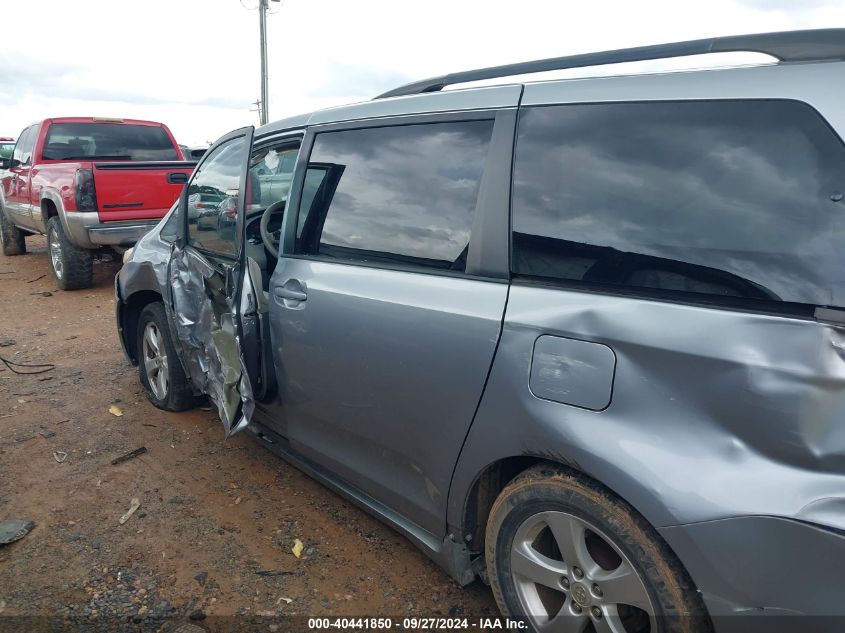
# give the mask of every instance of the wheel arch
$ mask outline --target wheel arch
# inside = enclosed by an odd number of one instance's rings
[[[66,232],[67,232],[63,215],[64,205],[60,195],[58,191],[47,188],[41,190],[40,211],[40,222],[39,227],[45,235],[47,232],[47,222],[52,217],[59,217]]]
[[[49,219],[49,218],[54,216],[58,216],[58,209],[55,202],[51,198],[47,197],[42,199],[41,202],[42,217],[45,219]]]
[[[489,462],[477,472],[463,495],[463,500],[460,506],[460,532],[469,550],[475,555],[484,552],[484,537],[490,511],[495,500],[506,486],[520,474],[533,467],[543,464],[585,477],[608,490],[631,506],[655,528],[659,527],[640,506],[637,502],[639,495],[624,494],[603,476],[584,468],[579,464],[562,456],[537,453],[524,453],[501,456]]]
[[[136,335],[140,316],[145,307],[153,303],[159,302],[164,303],[164,299],[160,293],[154,290],[144,289],[134,293],[124,300],[121,310],[120,320],[122,325],[122,336],[127,355],[133,365],[137,365],[139,361]]]

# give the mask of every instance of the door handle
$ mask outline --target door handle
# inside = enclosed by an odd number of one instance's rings
[[[305,301],[307,298],[307,294],[303,291],[301,291],[283,287],[280,287],[275,289],[275,296],[276,296],[282,299],[286,299],[300,301]]]
[[[274,287],[273,293],[276,298],[283,301],[287,305],[303,302],[307,300],[307,290],[304,283],[295,279],[290,279],[282,285]]]

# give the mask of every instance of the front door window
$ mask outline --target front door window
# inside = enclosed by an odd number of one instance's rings
[[[233,257],[236,253],[236,221],[238,213],[240,182],[248,146],[245,137],[237,137],[217,147],[199,167],[188,188],[188,243],[196,248],[218,255]]]

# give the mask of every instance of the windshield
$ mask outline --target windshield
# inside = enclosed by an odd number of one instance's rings
[[[14,142],[0,142],[0,158],[11,158],[15,144]]]
[[[156,126],[115,123],[55,123],[50,126],[43,151],[43,160],[93,159],[108,159],[141,161],[150,160],[179,160],[176,148],[163,128]]]

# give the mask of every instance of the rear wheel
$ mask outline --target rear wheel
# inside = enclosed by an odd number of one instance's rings
[[[16,227],[6,218],[4,210],[0,206],[0,245],[2,245],[2,251],[5,256],[12,256],[21,255],[26,254],[25,233]]]
[[[710,622],[700,597],[684,568],[654,529],[627,503],[585,477],[549,466],[539,466],[526,471],[504,489],[491,510],[486,533],[486,562],[493,592],[504,615],[525,620],[533,630],[587,633],[700,633],[711,631]]]
[[[70,290],[87,288],[91,286],[93,281],[93,255],[91,251],[77,247],[66,236],[60,220],[56,215],[48,219],[48,248],[51,261],[51,268],[55,279],[60,288],[64,290]]]
[[[191,408],[195,402],[190,386],[171,338],[165,309],[162,303],[156,302],[148,305],[142,310],[138,323],[137,341],[139,376],[151,403],[161,409],[172,411],[181,411]]]

